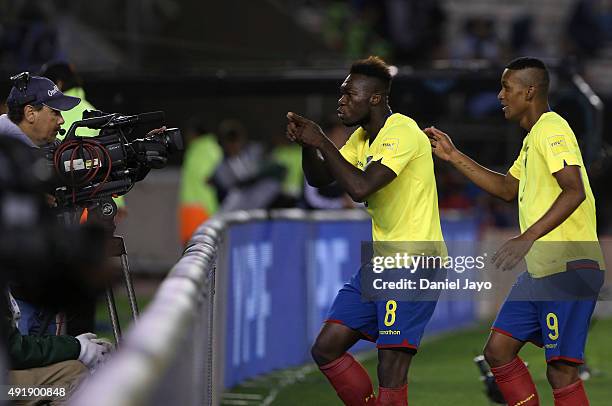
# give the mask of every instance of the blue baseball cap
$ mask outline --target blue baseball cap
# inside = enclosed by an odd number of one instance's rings
[[[53,82],[47,78],[36,76],[29,76],[29,79],[23,80],[19,86],[13,86],[7,99],[7,104],[19,106],[28,105],[38,105],[43,104],[54,110],[66,111],[71,109],[80,103],[81,99],[77,97],[68,96],[63,94]]]

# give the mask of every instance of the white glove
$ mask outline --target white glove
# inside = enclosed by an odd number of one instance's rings
[[[94,369],[98,364],[104,360],[105,356],[109,351],[107,343],[101,343],[99,342],[104,339],[98,339],[95,333],[86,333],[75,337],[79,342],[81,347],[78,360],[90,369]]]
[[[90,340],[90,341],[103,347],[102,350],[102,362],[105,362],[110,355],[110,353],[114,350],[114,346],[113,343],[108,340],[104,338],[95,338]]]

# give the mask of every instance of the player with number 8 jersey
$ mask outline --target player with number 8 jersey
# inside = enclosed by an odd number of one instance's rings
[[[441,230],[433,160],[428,139],[415,121],[404,115],[392,112],[388,104],[391,79],[389,67],[380,58],[372,57],[354,63],[341,88],[341,96],[338,102],[338,116],[345,126],[357,128],[340,151],[325,135],[317,124],[294,113],[288,113],[287,137],[303,146],[303,167],[307,180],[312,186],[320,187],[335,181],[356,201],[365,203],[372,220],[372,238],[374,244],[413,242],[426,244],[430,249],[427,254],[445,255],[446,251]],[[425,328],[435,309],[436,300],[409,301],[389,300],[364,300],[361,283],[361,273],[368,271],[366,264],[343,287],[335,298],[327,319],[312,348],[313,358],[346,405],[407,405],[407,375],[410,362],[417,350]],[[379,353],[378,379],[380,383],[378,397],[374,393],[370,378],[361,365],[347,352],[360,338],[376,342]]]

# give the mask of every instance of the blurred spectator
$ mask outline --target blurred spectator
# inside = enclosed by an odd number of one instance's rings
[[[511,60],[517,57],[528,55],[536,55],[543,58],[545,52],[544,48],[540,41],[534,37],[533,31],[534,21],[533,17],[529,15],[523,15],[513,20],[511,24],[509,47],[509,55],[504,59]]]
[[[308,209],[332,209],[355,208],[355,204],[345,191],[335,181],[326,187],[318,188],[311,186],[304,180],[303,206]],[[323,130],[328,137],[336,146],[339,150],[346,142],[350,135],[345,127],[339,122],[337,118],[330,118],[323,125]]]
[[[597,215],[597,226],[599,234],[612,234],[612,204],[609,203],[612,201],[612,188],[609,187],[609,177],[612,172],[612,146],[605,144],[601,152],[595,161],[586,169],[588,170],[589,182],[592,188],[595,199]]]
[[[484,61],[487,65],[497,65],[500,61],[502,49],[495,30],[495,23],[493,19],[482,17],[472,17],[465,21],[462,34],[452,45],[452,50],[451,55],[453,59],[465,61],[478,60]],[[493,113],[499,113],[500,104],[497,95],[498,91],[483,91],[477,90],[475,93],[467,95],[466,106],[468,116],[475,119],[479,119]]]
[[[481,17],[473,17],[467,19],[464,24],[463,31],[458,39],[452,46],[451,56],[455,59],[465,60],[476,59],[483,59],[495,64],[499,63],[501,54],[500,44],[495,29],[495,22],[491,18]]]
[[[576,3],[574,10],[571,13],[568,21],[567,30],[568,40],[566,44],[566,54],[578,57],[593,57],[598,55],[606,40],[606,28],[603,22],[610,19],[610,6],[607,1],[595,0],[581,0]],[[605,11],[608,17],[603,19],[600,11]],[[607,30],[612,33],[612,28],[607,27]]]
[[[60,47],[57,29],[50,21],[48,16],[51,11],[52,7],[48,2],[34,1],[13,2],[2,10],[10,13],[16,23],[7,24],[1,37],[2,43],[3,59],[8,61],[12,66],[16,66],[16,70],[34,71],[45,62],[52,59],[63,57]]]
[[[323,31],[323,37],[328,46],[335,50],[342,50],[344,46],[344,39],[343,35],[350,19],[351,11],[350,6],[344,2],[338,1],[333,1],[327,7],[324,14]]]
[[[468,187],[469,181],[455,171],[450,171],[446,170],[437,173],[440,185],[439,206],[440,209],[454,209],[465,210],[473,208],[475,203],[475,196],[470,195]]]
[[[216,168],[222,160],[223,153],[215,135],[207,131],[198,119],[192,119],[185,130],[186,149],[183,161],[181,177],[180,192],[179,222],[180,226],[180,239],[184,246],[198,226],[214,214],[218,209],[219,203],[215,189],[209,184]]]
[[[439,199],[439,206],[441,210],[450,210],[469,211],[474,213],[481,227],[491,227],[502,228],[517,227],[516,220],[517,216],[515,207],[498,198],[485,193],[473,183],[455,171],[450,171],[447,165],[439,165],[436,169],[436,178],[438,183]]]
[[[487,226],[499,228],[515,228],[518,226],[517,221],[517,216],[516,207],[512,206],[500,199],[486,194],[480,193],[478,200],[478,215],[480,218],[482,226]]]
[[[323,25],[323,36],[327,44],[333,49],[343,52],[346,59],[354,59],[363,57],[364,55],[373,54],[383,57],[388,57],[390,53],[390,45],[383,36],[381,29],[384,21],[383,14],[384,10],[377,1],[367,1],[357,2],[352,6],[342,1],[333,1],[326,7]]]
[[[444,11],[437,0],[424,1],[416,0],[386,0],[384,3],[388,36],[392,44],[397,62],[403,62],[413,64],[418,64],[435,58],[439,58],[443,52],[446,16]]]
[[[262,208],[269,208],[282,194],[282,182],[286,174],[285,168],[267,158],[264,149],[260,144],[249,141],[246,129],[241,122],[234,120],[224,120],[219,127],[219,142],[223,151],[223,160],[217,167],[212,178],[212,183],[216,187],[219,200],[221,204],[220,210],[224,212]]]
[[[302,195],[303,183],[303,174],[301,161],[302,157],[301,147],[293,143],[289,143],[287,139],[284,135],[278,135],[273,138],[273,148],[271,152],[272,160],[281,166],[285,168],[286,172],[282,187],[282,194],[286,197],[286,201],[281,205],[284,207],[294,207]]]

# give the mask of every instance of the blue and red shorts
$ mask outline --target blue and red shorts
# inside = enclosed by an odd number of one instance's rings
[[[545,283],[552,286],[541,278],[533,278],[526,272],[520,275],[499,312],[493,325],[492,330],[524,342],[529,341],[540,347],[544,347],[547,362],[558,360],[563,360],[579,364],[584,362],[584,351],[591,317],[596,304],[597,298],[596,294],[603,283],[604,271],[582,270],[580,271],[567,271],[557,277],[566,279],[575,277],[583,281],[585,273],[592,286],[600,286],[591,290],[590,297],[586,296],[578,298],[565,297],[561,300],[541,300],[536,291],[537,287]],[[532,295],[532,301],[524,296]],[[573,275],[567,272],[578,272]],[[555,282],[554,286],[561,286]]]
[[[365,339],[376,343],[378,348],[408,348],[416,351],[420,343],[426,326],[431,318],[436,306],[437,301],[432,300],[420,301],[379,300],[373,301],[364,301],[362,297],[361,282],[361,268],[339,291],[330,309],[326,322],[342,324],[361,333]]]

